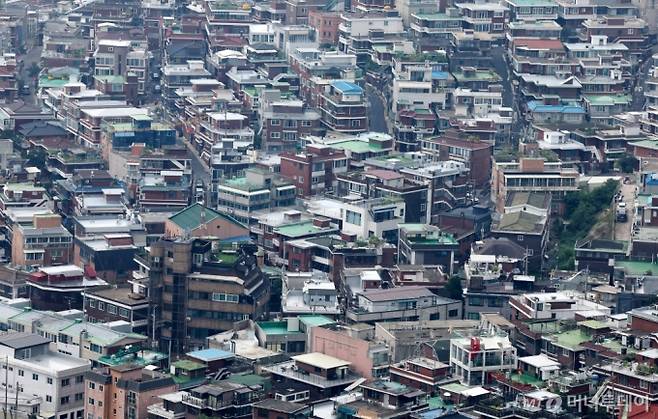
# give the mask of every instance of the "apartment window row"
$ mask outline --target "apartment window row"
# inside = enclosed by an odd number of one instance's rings
[[[238,303],[239,301],[239,295],[223,293],[212,293],[212,301],[221,302]]]

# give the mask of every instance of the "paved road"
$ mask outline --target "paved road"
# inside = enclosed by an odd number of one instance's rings
[[[22,82],[30,86],[30,97],[24,96],[24,100],[29,103],[36,103],[36,93],[35,82],[36,78],[30,77],[29,71],[33,64],[39,65],[42,48],[41,46],[36,46],[28,50],[26,54],[18,57],[19,65],[19,77]],[[22,86],[18,87],[22,89]]]
[[[375,89],[369,86],[366,86],[366,97],[370,105],[368,109],[369,127],[370,131],[389,133],[388,127],[386,119],[385,105],[382,97],[377,93]]]
[[[650,56],[646,60],[641,63],[636,76],[635,81],[632,85],[633,90],[632,94],[633,100],[631,104],[631,111],[641,111],[644,107],[645,100],[644,93],[645,83],[649,72],[651,68],[652,60]]]
[[[631,237],[631,231],[634,219],[635,207],[635,198],[636,184],[632,184],[622,184],[621,189],[620,189],[623,196],[623,202],[626,203],[628,218],[627,222],[617,222],[615,217],[614,234],[614,240],[630,241]],[[616,212],[616,208],[612,209]]]

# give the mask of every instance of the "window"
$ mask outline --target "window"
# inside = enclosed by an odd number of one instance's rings
[[[75,396],[75,401],[82,401],[84,398],[84,393],[76,393]]]
[[[522,235],[517,235],[517,241],[522,241],[524,240],[524,236]]]
[[[94,308],[96,308],[96,300],[90,299],[89,302],[89,307]]]
[[[273,119],[270,121],[270,125],[273,126],[279,126],[280,124],[280,120],[278,119]]]
[[[18,375],[22,377],[24,376],[24,371],[22,370],[18,370]]]
[[[107,307],[107,312],[111,314],[116,314],[117,312],[117,307],[111,304],[108,304]]]
[[[355,225],[361,225],[361,214],[359,213],[348,210],[346,210],[346,222]]]
[[[53,384],[53,379],[50,377],[47,378],[47,383],[49,384]]]
[[[40,380],[39,379],[39,378],[38,374],[32,374],[32,379],[36,381]]]
[[[281,137],[281,133],[279,132],[271,132],[270,134],[270,138],[275,139],[279,139]]]
[[[70,379],[68,378],[64,379],[62,379],[61,382],[61,386],[64,387],[69,386],[70,384]]]
[[[69,396],[63,396],[65,397],[61,397],[60,402],[60,404],[65,405],[63,404],[68,404],[70,399],[69,400]]]
[[[77,376],[76,377],[76,383],[78,383],[79,384],[84,382],[84,375],[79,375]]]
[[[95,388],[95,383],[93,382],[89,382],[89,386],[88,384],[89,389],[94,390]]]
[[[46,402],[52,402],[52,396],[48,395],[46,395]]]
[[[453,309],[448,311],[448,317],[450,318],[459,316],[458,315],[458,311],[457,309]]]
[[[124,308],[119,308],[119,313],[120,317],[126,318],[130,317],[128,315],[128,310]]]
[[[88,404],[93,406],[94,404],[95,406],[95,401],[94,399],[90,397],[88,400]]]
[[[98,303],[98,310],[103,311],[105,310],[105,303],[100,301]]]

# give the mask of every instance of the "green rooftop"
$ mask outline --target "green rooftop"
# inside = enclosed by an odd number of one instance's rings
[[[555,2],[548,0],[508,0],[513,5],[519,7],[550,7],[557,6]]]
[[[597,330],[605,329],[610,327],[609,325],[601,321],[595,320],[587,320],[585,321],[579,322],[578,325],[583,326],[590,329]]]
[[[108,356],[103,356],[98,359],[98,363],[111,367],[116,366],[129,364],[146,366],[155,364],[162,360],[167,358],[167,355],[158,352],[148,351],[140,353],[135,352],[129,353],[122,353],[119,350],[119,353]]]
[[[500,76],[495,72],[491,70],[476,70],[473,72],[466,73],[462,72],[454,72],[452,73],[455,78],[458,82],[469,81],[487,81],[496,82],[501,81]]]
[[[255,184],[248,182],[247,177],[234,177],[236,178],[226,179],[221,183],[224,185],[231,188],[237,189],[242,191],[249,192],[261,191],[269,193],[269,189],[264,186]]]
[[[653,149],[654,150],[658,150],[658,139],[645,139],[645,140],[629,142],[631,146],[635,146],[643,148]]]
[[[585,342],[589,341],[593,338],[591,335],[585,332],[580,329],[575,329],[559,333],[552,336],[557,340],[553,342],[562,347],[573,350],[577,350],[580,349],[580,345]]]
[[[173,366],[177,369],[179,369],[187,371],[192,371],[201,369],[205,369],[206,367],[204,364],[189,360],[188,360],[182,359],[184,360],[179,360],[172,363]]]
[[[303,222],[285,225],[275,228],[274,232],[286,237],[295,238],[300,238],[306,236],[312,235],[320,232],[327,231],[332,231],[315,226],[312,220],[304,221]]]
[[[620,268],[624,271],[626,275],[633,276],[641,276],[645,275],[652,276],[658,276],[658,264],[656,263],[637,261],[619,261],[615,260],[615,268]]]
[[[303,323],[308,327],[322,326],[331,324],[335,324],[335,321],[326,316],[318,315],[303,315],[298,317],[299,321]]]
[[[520,374],[516,374],[511,374],[509,379],[514,382],[526,385],[532,385],[538,387],[542,386],[545,382],[534,376],[524,373]]]
[[[288,321],[284,320],[285,321],[277,321],[257,322],[258,327],[267,335],[285,335],[291,333],[299,333],[299,330],[289,330],[288,325]]]
[[[584,99],[588,102],[593,105],[600,106],[611,106],[616,105],[627,104],[632,101],[632,95],[583,95]]]
[[[212,221],[218,218],[222,218],[230,222],[239,227],[246,228],[244,225],[230,216],[219,212],[215,210],[197,203],[188,207],[169,217],[169,220],[184,230],[193,230],[204,224]]]
[[[41,77],[38,82],[38,86],[42,88],[57,88],[62,87],[69,83],[69,79],[68,78],[62,79],[57,79],[55,78],[51,79],[47,77]]]
[[[449,16],[448,14],[442,13],[420,13],[418,14],[414,14],[414,16],[420,19],[427,20],[460,20],[463,18],[460,16]]]
[[[381,147],[378,144],[365,141],[353,140],[349,140],[330,144],[330,145],[333,148],[345,150],[355,153],[359,153],[376,152],[382,151]]]
[[[450,403],[445,401],[440,397],[432,397],[427,399],[429,408],[430,410],[451,408],[455,406]]]
[[[440,389],[443,390],[453,393],[460,393],[471,388],[471,387],[467,386],[457,383],[452,383],[441,386]]]
[[[97,76],[93,76],[98,80],[100,80],[110,84],[123,84],[124,82],[124,77],[119,75],[107,75],[101,76],[103,75],[99,75]]]

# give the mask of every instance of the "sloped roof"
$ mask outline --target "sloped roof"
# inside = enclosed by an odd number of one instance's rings
[[[198,203],[196,203],[188,207],[169,217],[170,220],[181,228],[192,230],[197,228],[203,224],[214,220],[220,217],[242,228],[246,228],[243,224],[228,215],[223,214],[210,208],[204,206]],[[206,220],[202,220],[203,217]]]
[[[496,229],[498,231],[521,232],[535,234],[541,233],[544,229],[545,222],[544,217],[539,216],[523,211],[503,215]]]

